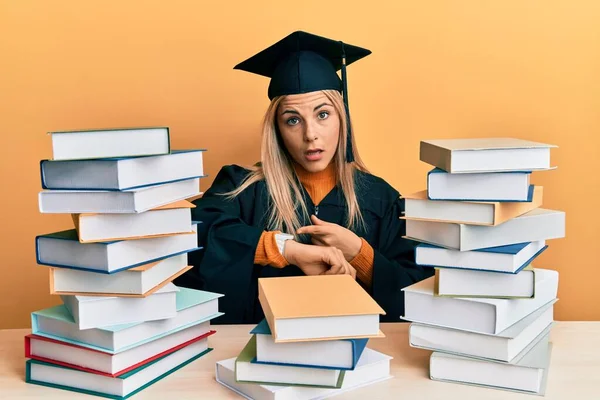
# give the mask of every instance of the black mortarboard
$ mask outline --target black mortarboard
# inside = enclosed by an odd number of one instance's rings
[[[370,50],[301,31],[297,31],[235,66],[234,68],[271,78],[268,90],[269,100],[281,95],[306,93],[321,90],[333,89],[342,92],[348,118],[348,130],[347,135],[346,162],[354,161],[351,142],[347,87],[345,66],[371,54]],[[341,68],[342,74],[341,81],[337,73]]]

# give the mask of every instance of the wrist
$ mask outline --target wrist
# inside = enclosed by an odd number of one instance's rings
[[[296,251],[300,243],[296,242],[294,239],[290,239],[285,241],[285,243],[282,254],[289,264],[296,264],[295,257]]]
[[[356,240],[355,238],[354,244],[350,252],[347,256],[347,261],[349,261],[353,259],[360,254],[363,245],[363,241],[360,237],[356,236],[355,235]]]

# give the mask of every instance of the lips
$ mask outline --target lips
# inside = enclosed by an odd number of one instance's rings
[[[321,149],[310,149],[305,152],[305,158],[309,161],[318,161],[322,158],[323,150]]]
[[[306,155],[310,155],[319,154],[323,152],[323,150],[321,149],[310,149],[305,152]]]

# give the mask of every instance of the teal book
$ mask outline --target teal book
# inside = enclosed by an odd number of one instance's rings
[[[39,385],[76,392],[113,399],[126,399],[136,394],[213,350],[208,348],[200,342],[196,342],[179,350],[117,377],[109,377],[36,360],[27,360],[26,365],[26,382]]]
[[[115,354],[199,324],[205,324],[207,331],[210,330],[210,321],[224,314],[218,311],[218,299],[224,295],[194,289],[179,287],[176,297],[177,316],[168,319],[128,324],[124,324],[107,327],[79,330],[72,316],[64,305],[60,305],[31,313],[32,334],[38,335],[92,349]]]

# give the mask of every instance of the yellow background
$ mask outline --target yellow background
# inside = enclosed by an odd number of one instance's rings
[[[193,1],[14,1],[0,1],[0,106],[1,145],[0,249],[0,328],[28,327],[30,312],[60,303],[60,299],[49,295],[47,267],[35,265],[34,236],[73,227],[68,215],[39,214],[37,196],[40,189],[39,160],[51,157],[49,130],[159,125],[171,127],[173,149],[207,147],[206,166],[209,177],[201,183],[205,190],[222,164],[250,164],[259,159],[259,123],[267,104],[267,79],[231,69],[237,63],[298,28],[372,49],[372,55],[348,68],[350,106],[360,150],[369,168],[403,193],[424,189],[429,166],[419,161],[419,140],[440,138],[509,136],[559,145],[551,152],[556,171],[534,173],[532,182],[544,186],[544,207],[567,211],[567,238],[549,241],[549,248],[534,265],[560,271],[559,298],[555,311],[557,320],[599,320],[600,314],[598,218],[600,130],[600,1],[379,1],[223,2]]]

